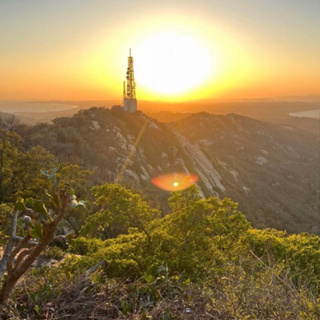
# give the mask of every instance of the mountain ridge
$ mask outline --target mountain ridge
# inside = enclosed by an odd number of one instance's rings
[[[319,186],[319,137],[293,127],[268,123],[235,114],[223,115],[214,115],[203,112],[185,117],[177,121],[164,124],[139,112],[127,115],[119,106],[111,109],[95,108],[80,111],[70,118],[57,118],[50,124],[40,124],[33,127],[25,127],[21,133],[32,144],[40,144],[58,156],[60,160],[80,164],[94,172],[95,183],[112,182],[120,182],[144,193],[157,205],[163,205],[168,196],[167,192],[157,189],[151,182],[152,178],[168,173],[181,172],[188,172],[196,174],[200,177],[198,184],[204,196],[229,197],[238,202],[241,209],[254,226],[263,227],[274,227],[292,232],[310,231],[317,233],[319,220],[317,215]]]

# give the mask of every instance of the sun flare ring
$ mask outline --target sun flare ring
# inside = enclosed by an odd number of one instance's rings
[[[210,55],[203,45],[198,41],[186,35],[174,32],[162,32],[151,37],[141,42],[134,50],[135,54],[136,78],[139,84],[156,93],[172,95],[184,92],[204,82],[211,71],[212,63]]]
[[[159,188],[168,191],[179,191],[187,189],[198,181],[198,176],[194,174],[189,174],[179,172],[181,173],[171,173],[159,176],[152,179],[152,183]]]

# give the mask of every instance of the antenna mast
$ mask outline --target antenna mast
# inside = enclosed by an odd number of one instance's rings
[[[123,94],[124,98],[124,109],[125,111],[132,112],[136,111],[137,107],[136,94],[136,85],[134,77],[134,73],[133,58],[131,55],[131,47],[129,50],[128,65],[126,75],[126,87],[124,82]]]

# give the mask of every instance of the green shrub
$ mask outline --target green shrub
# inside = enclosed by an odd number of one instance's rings
[[[106,184],[98,186],[92,188],[92,192],[94,196],[94,204],[96,207],[96,212],[87,218],[80,232],[80,235],[92,238],[96,238],[107,239],[114,238],[121,234],[127,234],[130,228],[137,228],[141,231],[148,234],[149,225],[151,221],[160,215],[159,211],[150,207],[138,194],[135,194],[130,190],[118,184],[112,184],[106,183]]]
[[[82,237],[78,237],[78,238],[70,240],[69,247],[68,249],[71,253],[83,255],[91,254],[96,252],[104,246],[104,241],[100,240],[102,239],[92,238],[94,239]]]
[[[55,246],[51,247],[47,247],[45,254],[45,256],[50,258],[60,260],[64,257],[65,253],[65,251],[58,247]]]

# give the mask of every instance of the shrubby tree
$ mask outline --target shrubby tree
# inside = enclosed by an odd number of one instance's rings
[[[124,234],[127,233],[130,227],[135,227],[146,234],[150,239],[149,229],[149,225],[156,217],[160,215],[159,211],[148,206],[148,204],[138,195],[118,184],[106,184],[94,187],[93,186],[92,191],[94,198],[94,213],[86,219],[85,223],[81,230],[81,235],[89,237],[98,237],[102,239],[114,238],[120,234]]]
[[[15,204],[15,209],[24,215],[19,218],[18,228],[21,230],[22,236],[19,242],[13,249],[9,256],[7,263],[7,273],[4,278],[0,292],[0,304],[4,303],[8,298],[12,290],[17,282],[21,277],[30,267],[47,245],[54,240],[56,230],[59,224],[68,214],[68,209],[85,204],[81,201],[78,202],[72,188],[59,188],[55,173],[57,173],[55,168],[51,173],[43,172],[51,182],[51,189],[46,193],[47,197],[46,201],[36,200],[30,198],[20,201]]]
[[[190,210],[196,203],[202,199],[200,195],[199,191],[196,185],[194,185],[184,190],[172,192],[170,197],[168,200],[169,207],[171,208],[172,212],[177,212],[181,211],[182,212],[186,210]]]
[[[72,241],[73,252],[85,254],[88,250],[88,256],[79,262],[82,267],[97,263],[103,259],[115,268],[115,266],[124,263],[133,267],[135,276],[142,273],[148,273],[156,275],[159,266],[167,266],[173,272],[183,272],[191,276],[201,277],[207,270],[221,268],[226,260],[241,249],[242,240],[250,225],[243,215],[237,210],[237,204],[228,199],[220,200],[214,197],[206,199],[201,198],[196,186],[183,191],[173,192],[168,202],[173,212],[162,218],[155,216],[150,208],[143,202],[139,196],[120,186],[108,184],[93,188],[95,203],[99,210],[93,215],[88,217],[81,233],[82,235],[106,240],[99,244],[83,237]]]
[[[244,243],[253,254],[260,259],[261,263],[270,268],[276,263],[281,263],[286,272],[290,272],[291,277],[296,281],[300,281],[300,283],[308,283],[308,287],[318,293],[319,293],[320,270],[320,238],[319,236],[306,233],[298,234],[287,234],[286,232],[273,229],[265,229],[261,230],[257,229],[250,229],[247,234]]]
[[[26,285],[38,298],[37,302],[32,301],[30,309],[36,304],[41,307],[52,301],[61,306],[61,302],[71,291],[70,302],[78,291],[82,302],[88,298],[82,294],[90,291],[90,298],[106,294],[111,299],[105,307],[135,316],[138,312],[143,318],[151,311],[157,317],[161,308],[168,310],[177,310],[175,303],[173,308],[166,302],[179,301],[191,306],[191,316],[195,316],[194,310],[202,300],[202,309],[214,317],[218,314],[231,318],[251,318],[259,314],[264,318],[295,319],[300,317],[304,319],[316,318],[319,314],[320,248],[319,237],[307,234],[291,234],[271,229],[259,230],[251,228],[250,224],[238,210],[237,204],[226,198],[221,200],[215,197],[201,198],[196,186],[170,194],[169,203],[172,212],[163,217],[159,217],[159,212],[150,208],[138,195],[117,184],[106,184],[92,189],[94,201],[91,215],[87,219],[81,231],[82,236],[72,240],[69,247],[70,254],[55,268],[35,269]],[[40,252],[40,247],[45,245],[47,237],[55,237],[50,226],[71,214],[70,208],[78,204],[66,178],[59,188],[56,182],[46,201],[35,201],[30,199],[17,203],[16,208],[25,213],[19,226],[27,248],[19,244],[12,252],[8,266],[8,275],[0,292],[0,301],[7,299],[10,287],[21,273],[22,269],[30,264],[31,256]],[[72,286],[61,291],[63,282],[78,275],[82,279],[89,276],[92,282],[88,287],[85,281],[72,281]],[[59,307],[50,316],[63,316],[64,311],[58,314]],[[72,176],[73,168],[69,168],[64,174]],[[109,294],[109,288],[116,290],[115,296]],[[108,279],[108,294],[105,285],[106,275]],[[54,175],[46,174],[54,182]],[[96,307],[95,302],[91,301],[92,308]],[[50,286],[50,293],[44,292]],[[48,286],[43,288],[44,281]],[[73,305],[69,310],[75,310]]]
[[[75,164],[62,163],[59,167],[57,174],[59,181],[60,186],[67,186],[72,188],[77,191],[77,196],[80,198],[85,199],[88,204],[87,198],[88,200],[90,197],[90,187],[92,186],[92,182],[88,178],[93,174],[89,171],[80,166]],[[80,230],[83,225],[88,214],[87,208],[83,207],[81,208],[70,208],[68,214],[64,219],[68,224],[68,229],[72,229],[76,236],[78,236]],[[85,206],[88,207],[88,205]]]
[[[12,173],[12,169],[14,168],[13,164],[19,159],[19,149],[21,142],[21,137],[14,133],[0,127],[0,203],[5,202],[7,198],[7,187],[11,185]]]
[[[79,197],[85,197],[89,196],[88,189],[90,189],[90,185],[88,181],[89,177],[93,174],[90,171],[85,169],[81,166],[76,164],[63,163],[59,165],[59,169],[56,174],[60,184],[63,185],[67,185],[71,187],[76,190]]]
[[[0,127],[0,202],[13,203],[20,197],[32,197],[42,192],[46,187],[48,183],[42,179],[40,168],[47,169],[54,167],[55,160],[53,155],[42,147],[37,146],[25,151],[22,146],[22,139],[19,135],[15,133]]]
[[[7,241],[10,229],[11,222],[13,214],[13,207],[12,207],[7,204],[3,203],[1,204],[0,205],[0,246],[3,246]]]
[[[12,132],[17,130],[17,129],[20,125],[20,121],[17,117],[12,114],[6,114],[6,117],[0,116],[0,126],[4,129],[6,129]]]
[[[44,179],[40,169],[47,170],[55,165],[55,160],[53,155],[42,147],[36,146],[25,152],[21,151],[18,156],[18,158],[13,164],[12,175],[7,186],[7,201],[14,202],[20,198],[35,197],[43,197],[45,194],[44,190],[46,190],[49,186],[49,181]]]
[[[236,249],[242,235],[249,229],[250,225],[243,215],[237,209],[237,204],[227,198],[220,200],[214,196],[203,200],[200,196],[196,185],[185,190],[173,192],[169,200],[169,205],[172,209],[172,213],[166,216],[153,227],[152,234],[152,241],[155,252],[154,256],[163,263],[168,263],[173,270],[185,270],[191,274],[194,273],[200,274],[200,270],[204,271],[204,266],[216,263],[219,259],[223,259],[231,251]]]

